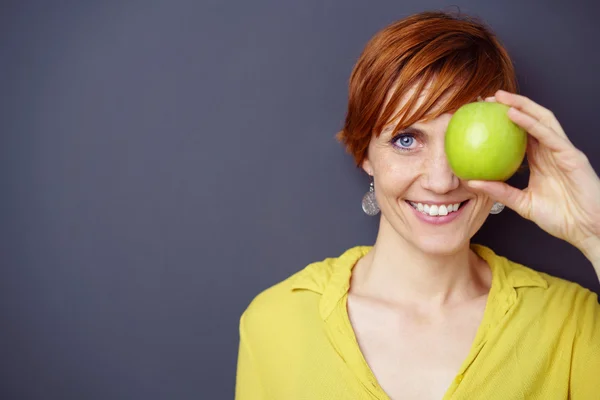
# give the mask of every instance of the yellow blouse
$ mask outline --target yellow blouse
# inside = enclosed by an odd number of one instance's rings
[[[488,400],[527,399],[600,399],[600,307],[596,294],[578,285],[528,268],[497,255],[487,247],[472,244],[473,250],[488,262],[492,272],[492,283],[483,318],[470,351],[442,399],[484,399]],[[371,250],[370,246],[358,246],[348,250],[340,256],[314,263],[256,296],[240,318],[240,338],[235,395],[236,400],[268,399],[285,400],[305,399],[352,400],[389,398],[380,386],[360,351],[347,312],[346,304],[351,271],[357,260]]]

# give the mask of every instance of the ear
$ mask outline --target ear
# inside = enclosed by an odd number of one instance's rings
[[[370,176],[373,176],[373,170],[372,166],[368,157],[366,157],[362,163],[361,166],[364,171]]]

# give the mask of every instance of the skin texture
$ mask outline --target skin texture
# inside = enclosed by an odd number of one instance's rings
[[[379,137],[373,137],[362,167],[374,180],[376,197],[381,209],[379,233],[372,251],[358,261],[353,271],[347,304],[348,312],[359,345],[378,382],[391,398],[441,399],[468,353],[482,318],[491,282],[490,267],[470,249],[470,240],[484,222],[494,201],[499,201],[535,223],[550,234],[565,240],[580,249],[592,263],[600,277],[600,181],[584,154],[572,145],[552,113],[525,97],[499,91],[489,101],[497,101],[511,106],[508,116],[530,134],[527,155],[530,167],[530,185],[524,192],[501,182],[466,181],[458,179],[450,168],[444,152],[444,135],[452,114],[444,114],[431,121],[418,123],[413,126],[422,132],[411,138],[392,140],[398,132],[384,129]],[[419,219],[407,200],[426,203],[439,202],[446,204],[469,200],[458,217],[445,225],[430,225]]]

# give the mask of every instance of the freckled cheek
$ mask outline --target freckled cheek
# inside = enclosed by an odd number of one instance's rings
[[[377,185],[380,191],[384,192],[386,196],[403,197],[403,195],[411,186],[419,175],[420,166],[418,162],[409,162],[408,160],[401,163],[396,161],[392,162],[382,162],[379,166],[378,180]]]

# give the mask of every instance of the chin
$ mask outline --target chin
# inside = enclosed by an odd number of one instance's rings
[[[446,256],[455,254],[463,250],[470,245],[470,241],[459,238],[454,235],[450,237],[443,235],[435,236],[429,235],[425,237],[421,236],[416,236],[406,239],[417,249],[428,255]]]

